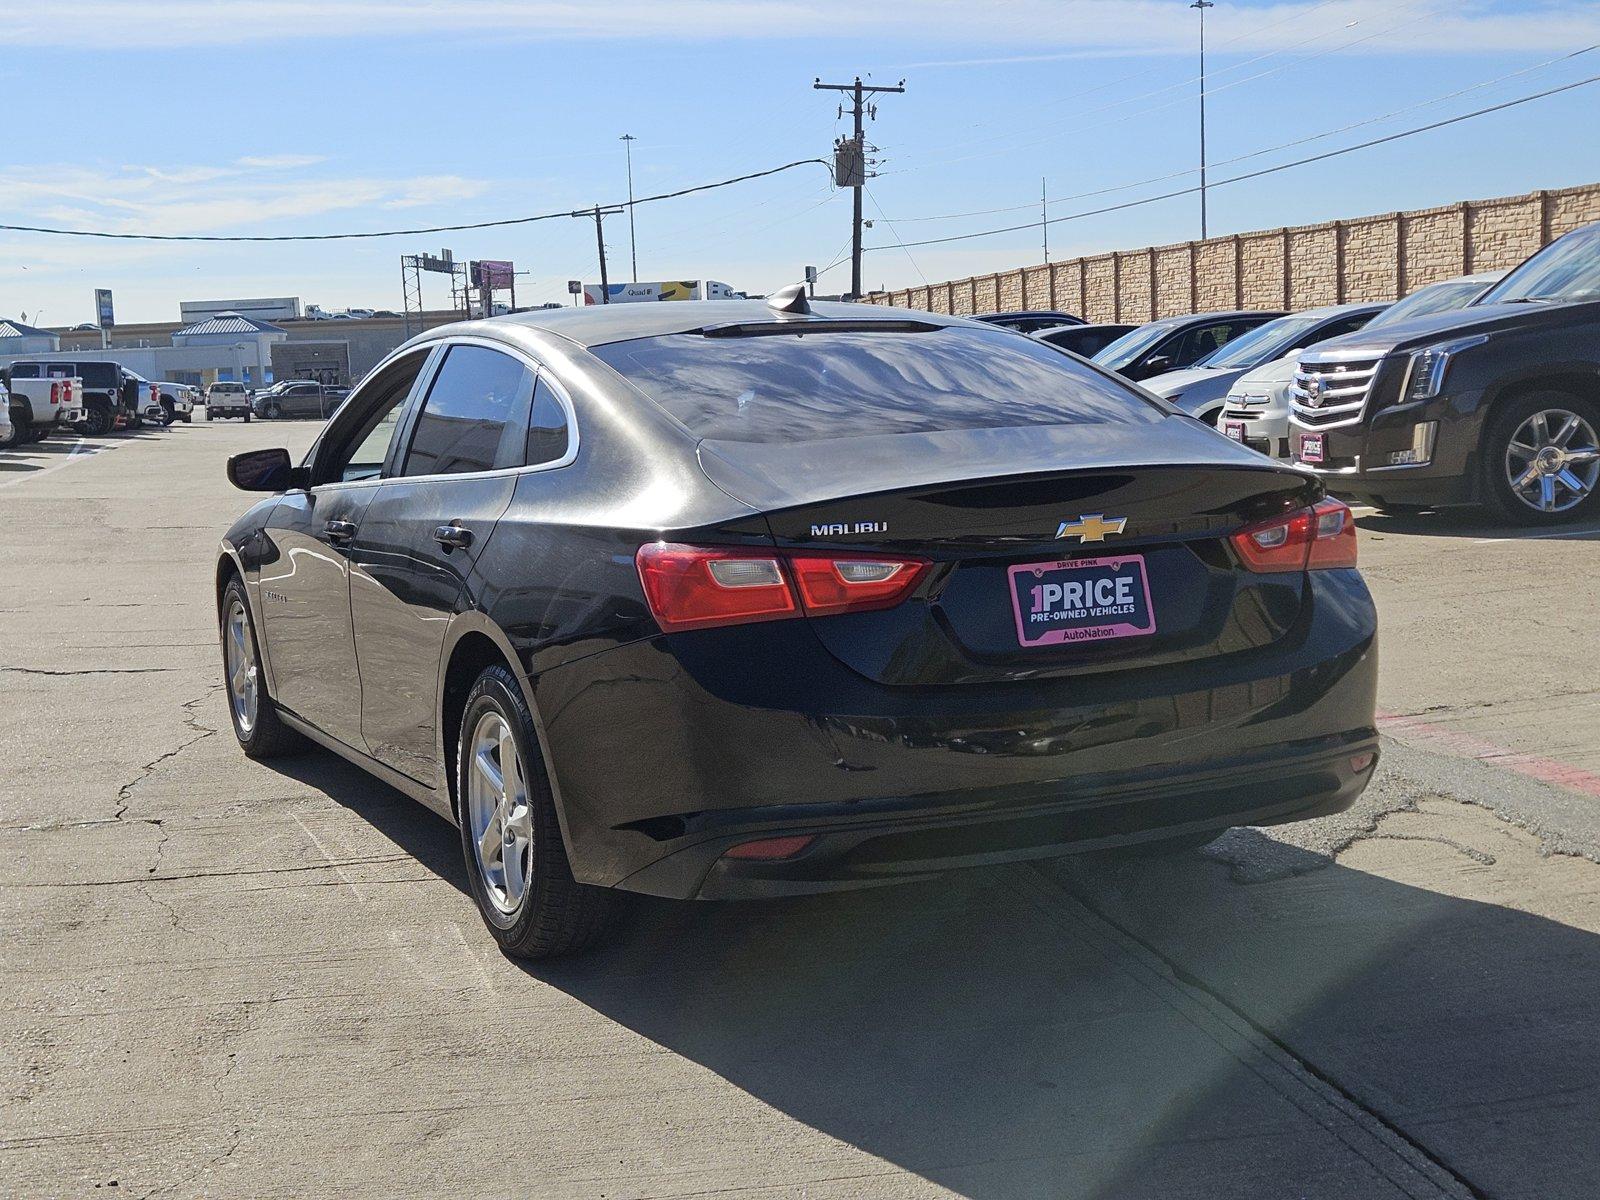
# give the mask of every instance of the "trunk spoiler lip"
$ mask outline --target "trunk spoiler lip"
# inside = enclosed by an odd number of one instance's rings
[[[1308,489],[1307,503],[1314,503],[1326,494],[1325,482],[1311,470],[1297,464],[1262,458],[1259,462],[1197,461],[1174,457],[1132,462],[1118,456],[1097,457],[1072,464],[1045,468],[1030,465],[999,472],[963,473],[957,469],[929,472],[927,476],[915,482],[851,488],[853,482],[843,479],[837,487],[815,488],[802,492],[756,473],[719,450],[716,442],[700,438],[695,449],[697,465],[715,488],[752,510],[768,516],[798,511],[816,506],[859,499],[896,497],[932,488],[980,485],[987,481],[999,483],[1021,483],[1057,476],[1099,471],[1147,471],[1198,470],[1276,475],[1286,482],[1295,481]],[[746,479],[773,492],[767,504],[739,484]]]

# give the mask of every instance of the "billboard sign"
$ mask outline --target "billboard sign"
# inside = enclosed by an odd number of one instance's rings
[[[479,287],[493,291],[498,290],[511,290],[514,285],[514,270],[512,262],[499,260],[480,260],[473,264],[473,276]]]
[[[114,327],[113,295],[111,289],[95,289],[95,307],[98,326],[103,329],[108,329]]]

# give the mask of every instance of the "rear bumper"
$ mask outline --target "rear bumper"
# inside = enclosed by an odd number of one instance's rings
[[[536,705],[575,876],[582,881],[678,898],[780,895],[893,882],[949,869],[1317,816],[1349,806],[1371,776],[1351,758],[1375,752],[1376,636],[1372,600],[1355,571],[1315,572],[1305,619],[1273,648],[1188,664],[1057,679],[932,688],[894,688],[871,683],[828,654],[804,620],[660,637],[603,652],[534,676]],[[725,859],[724,852],[740,842],[796,834],[816,836],[800,855],[776,862]]]

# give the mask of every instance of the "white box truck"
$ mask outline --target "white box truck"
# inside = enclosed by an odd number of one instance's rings
[[[619,303],[719,299],[733,299],[739,296],[730,285],[712,280],[679,280],[610,284],[606,290],[600,284],[584,284],[583,291],[585,304]],[[604,291],[609,291],[609,301],[605,299]]]

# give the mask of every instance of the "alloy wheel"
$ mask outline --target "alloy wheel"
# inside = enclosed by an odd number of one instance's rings
[[[230,701],[235,722],[241,734],[247,738],[256,724],[259,701],[259,673],[249,623],[249,617],[242,600],[235,598],[230,605],[225,619],[224,634]]]
[[[1518,426],[1507,445],[1504,461],[1505,477],[1513,495],[1531,510],[1554,514],[1571,510],[1592,495],[1600,478],[1600,441],[1592,424],[1581,415],[1565,409],[1553,408],[1535,411]]]
[[[510,726],[497,710],[481,714],[467,742],[469,759],[466,772],[467,811],[477,867],[489,899],[500,913],[509,916],[519,909],[531,881],[533,822],[523,767]]]

